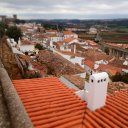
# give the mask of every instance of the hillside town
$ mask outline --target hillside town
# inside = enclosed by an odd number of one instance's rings
[[[19,24],[18,26],[22,31],[23,35],[21,39],[20,37],[17,43],[11,38],[7,38],[6,41],[5,41],[12,51],[12,52],[17,58],[19,65],[21,65],[21,71],[23,68],[23,73],[32,73],[39,72],[40,77],[44,77],[48,75],[60,76],[67,75],[72,75],[83,74],[84,78],[85,78],[94,73],[103,72],[105,72],[104,71],[108,73],[110,77],[115,75],[119,73],[128,73],[128,57],[127,53],[122,56],[115,56],[110,53],[111,51],[107,54],[106,52],[102,50],[102,46],[94,41],[82,39],[78,37],[79,35],[71,31],[46,30],[39,24],[25,23],[27,24]],[[118,45],[111,44],[109,43],[110,46],[116,47],[123,46],[126,48],[128,46],[123,44],[121,45],[116,44]],[[47,71],[50,70],[51,68],[51,71]],[[48,73],[51,72],[51,74]]]
[[[9,27],[15,27],[21,30],[22,35],[17,38],[13,38],[7,33],[0,40],[0,92],[1,98],[0,114],[2,114],[0,121],[0,128],[32,128],[34,127],[39,128],[106,128],[127,128],[128,124],[128,58],[128,44],[118,44],[110,42],[104,42],[100,39],[98,41],[80,37],[75,28],[65,28],[64,30],[54,29],[46,29],[42,24],[29,22],[27,23],[16,23],[17,16],[15,14],[12,19],[7,18],[4,16],[0,16],[1,21],[7,23]],[[95,35],[98,39],[98,31],[95,27],[91,27],[87,33],[91,35]],[[118,77],[119,80],[114,80]],[[107,31],[105,28],[103,31]]]

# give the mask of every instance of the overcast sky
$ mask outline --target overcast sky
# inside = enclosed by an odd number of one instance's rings
[[[69,19],[101,19],[120,18],[128,18],[128,0],[0,0],[0,15],[6,15],[10,16],[13,14],[17,14],[18,16],[18,18],[25,19]]]

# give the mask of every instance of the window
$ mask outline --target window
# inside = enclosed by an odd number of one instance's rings
[[[106,81],[106,78],[103,80]]]

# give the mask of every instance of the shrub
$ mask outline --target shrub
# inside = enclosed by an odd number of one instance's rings
[[[124,74],[117,74],[111,77],[111,78],[113,82],[117,82],[121,81],[127,83],[128,83],[128,73]]]
[[[40,50],[45,50],[45,48],[39,44],[36,44],[35,47],[36,48]]]

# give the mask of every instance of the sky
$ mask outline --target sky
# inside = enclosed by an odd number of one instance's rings
[[[12,14],[17,14],[19,19],[104,19],[123,18],[128,18],[128,0],[0,0],[0,15],[3,15],[12,16]]]

